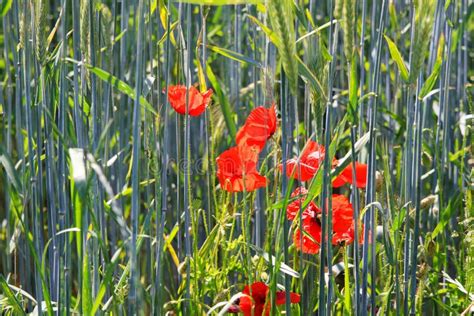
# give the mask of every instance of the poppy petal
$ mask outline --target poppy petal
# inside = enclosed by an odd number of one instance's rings
[[[286,303],[286,292],[284,291],[277,291],[276,294],[276,305],[282,305]],[[300,295],[296,293],[290,292],[290,302],[293,303],[299,303],[300,301]]]
[[[258,157],[258,153],[250,147],[243,151],[237,147],[233,147],[223,152],[216,160],[217,164],[217,176],[222,189],[231,192],[239,192],[244,191],[251,192],[261,187],[265,187],[267,182],[266,178],[258,173],[256,169],[256,162]]]
[[[352,205],[348,199],[343,195],[334,194],[332,197],[333,225],[333,233],[332,244],[338,244],[343,242],[346,243],[352,243],[354,239],[354,228],[353,209]]]
[[[307,218],[303,220],[303,224],[302,226],[306,234],[301,235],[300,227],[296,229],[293,237],[293,241],[295,245],[296,249],[308,254],[314,254],[318,253],[320,248],[321,234],[321,228],[318,222],[313,218]],[[308,234],[309,236],[305,235]]]
[[[303,151],[299,160],[294,158],[287,160],[286,165],[286,174],[288,177],[292,177],[301,181],[307,181],[311,179],[317,172],[321,164],[324,159],[325,153],[325,147],[315,142],[310,140],[306,145],[304,151]]]
[[[366,187],[367,177],[367,165],[361,163],[355,162],[356,168],[356,186],[359,188],[364,188]],[[346,181],[348,183],[352,184],[353,182],[353,166],[351,162],[343,171],[342,174]]]
[[[189,90],[189,99],[188,112],[190,116],[198,116],[204,112],[208,105],[213,92],[211,88],[202,94],[192,85]],[[171,105],[176,112],[182,115],[186,115],[186,98],[187,90],[186,86],[182,85],[173,85],[168,87],[168,99]]]
[[[301,197],[295,200],[288,204],[287,208],[287,212],[286,212],[288,220],[294,220],[297,215],[301,209],[303,203],[306,198],[308,190],[303,187],[297,187],[290,196],[293,198],[299,196]],[[320,213],[320,210],[312,200],[303,212],[301,217],[304,219],[307,217],[314,217],[316,213]]]
[[[239,130],[236,135],[236,142],[238,146],[256,146],[262,150],[267,140],[273,135],[276,130],[277,124],[275,107],[274,103],[270,109],[260,106],[251,111],[244,125]]]
[[[337,176],[333,181],[332,185],[335,189],[336,188],[340,187],[347,183],[345,177],[341,175]]]

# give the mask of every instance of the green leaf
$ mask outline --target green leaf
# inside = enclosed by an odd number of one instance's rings
[[[86,315],[92,315],[91,311],[92,309],[92,287],[90,279],[90,275],[91,271],[89,263],[89,258],[87,250],[83,255],[82,270],[82,312]]]
[[[348,257],[347,250],[345,249],[343,250],[344,268],[344,289],[351,289],[350,280],[349,262]],[[351,304],[351,291],[349,290],[345,290],[344,293],[344,307],[346,311],[350,313],[352,311]]]
[[[206,70],[209,80],[215,91],[221,107],[227,127],[232,138],[235,138],[236,134],[236,128],[235,123],[232,116],[232,111],[229,102],[221,88],[221,87],[216,77],[209,65]]]
[[[187,3],[199,5],[209,5],[216,6],[229,5],[250,4],[261,4],[265,2],[262,0],[177,0],[177,2]]]
[[[395,62],[397,65],[401,75],[402,79],[406,82],[408,82],[409,78],[409,74],[408,70],[405,65],[402,57],[396,45],[388,36],[384,35],[385,38],[387,42],[391,57]]]
[[[459,209],[459,205],[462,200],[463,195],[458,193],[456,196],[451,199],[450,200],[448,206],[442,211],[439,222],[432,232],[432,238],[434,239],[439,233],[443,231],[445,227],[448,223],[455,211]]]
[[[311,71],[303,61],[297,56],[295,56],[296,59],[298,63],[298,69],[300,74],[303,79],[308,82],[317,93],[322,96],[323,99],[326,99],[324,89],[321,84],[317,78]]]
[[[248,63],[260,68],[263,68],[263,66],[260,62],[256,61],[253,59],[236,52],[226,49],[211,45],[207,45],[208,48],[217,53],[221,55],[229,58],[238,62],[246,64]]]
[[[15,315],[26,315],[26,314],[20,304],[20,303],[6,281],[2,274],[0,274],[0,289],[1,287],[3,293],[7,298],[10,304],[15,312]]]
[[[103,298],[105,296],[107,287],[111,282],[113,277],[113,272],[115,271],[122,248],[118,248],[111,260],[111,262],[107,264],[106,269],[105,275],[100,285],[99,290],[93,304],[91,312],[91,315],[95,315],[95,314],[99,308]]]
[[[431,92],[436,82],[439,75],[442,63],[442,60],[438,61],[436,61],[432,72],[423,85],[420,91],[419,96],[418,98],[421,100],[427,95]]]
[[[281,45],[281,41],[277,34],[261,22],[255,17],[250,15],[248,15],[248,19],[249,17],[253,22],[259,26],[269,39],[275,46],[277,46]]]
[[[349,119],[354,125],[357,121],[357,107],[358,103],[357,96],[358,87],[357,74],[357,64],[355,58],[352,58],[351,65],[349,83],[349,112],[350,116]]]
[[[102,69],[98,68],[86,63],[82,64],[91,72],[95,74],[99,78],[104,81],[110,84],[119,91],[125,94],[131,98],[131,99],[135,100],[136,96],[135,93],[135,89],[123,81],[114,76],[108,72]],[[158,116],[157,112],[149,102],[142,96],[140,96],[140,104],[147,110],[152,113],[156,116]],[[69,58],[66,58],[67,61],[80,64],[81,63],[77,61]]]
[[[435,64],[433,67],[433,71],[432,72],[423,85],[420,91],[419,96],[418,98],[421,100],[427,95],[431,92],[436,82],[440,72],[442,64],[443,58],[444,39],[444,35],[442,34],[439,41],[438,48],[438,52]]]
[[[17,192],[21,192],[21,187],[19,179],[15,169],[11,160],[7,153],[3,151],[3,149],[0,145],[0,163],[4,168],[6,172],[7,176],[9,180],[13,185]]]
[[[12,0],[2,0],[0,4],[0,16],[4,17],[7,14],[10,9],[13,2]]]

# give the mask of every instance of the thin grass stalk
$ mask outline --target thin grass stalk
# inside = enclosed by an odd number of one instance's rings
[[[74,103],[74,118],[77,141],[77,144],[80,148],[84,148],[85,145],[84,138],[83,113],[80,107],[79,98],[80,93],[79,86],[79,67],[77,63],[73,63],[73,68]],[[79,0],[72,0],[72,8],[73,38],[73,58],[76,60],[81,60],[80,41]]]
[[[234,48],[237,53],[241,53],[241,42],[242,36],[241,32],[242,22],[242,5],[235,5],[234,8]],[[235,61],[233,64],[233,75],[231,79],[232,84],[233,97],[235,105],[238,110],[240,107],[240,97],[241,75],[241,66],[239,62]]]
[[[285,196],[288,188],[288,183],[286,175],[286,163],[291,143],[288,145],[288,139],[292,136],[287,135],[287,131],[292,129],[287,126],[289,116],[287,113],[290,97],[288,94],[288,81],[283,79],[287,78],[283,72],[281,76],[286,77],[282,79],[282,83],[280,88],[281,94],[281,106],[282,128],[282,175],[282,180],[281,193],[283,197]],[[282,208],[281,212],[283,215],[283,238],[284,260],[285,263],[289,262],[288,247],[289,247],[288,242],[289,222],[285,214],[286,210]],[[290,281],[289,277],[285,276],[285,308],[287,315],[291,315],[290,302]]]
[[[33,120],[32,124],[34,129],[36,148],[35,152],[36,168],[36,172],[38,176],[37,189],[37,208],[35,216],[35,230],[37,231],[36,242],[39,250],[38,254],[42,257],[44,250],[44,239],[43,234],[44,218],[41,204],[43,200],[44,193],[43,176],[43,164],[41,159],[43,150],[43,139],[41,123],[42,115],[42,107],[39,102],[40,97],[38,92],[36,91],[33,112]],[[38,91],[38,82],[40,82],[39,77],[41,73],[40,66],[44,61],[46,50],[42,44],[38,45],[38,41],[45,41],[44,36],[38,36],[38,30],[41,30],[45,28],[46,16],[45,2],[39,1],[31,5],[32,17],[34,18],[31,26],[32,46],[34,48],[37,58],[33,60],[34,77],[34,81],[36,84],[36,90]],[[40,273],[45,273],[44,270]]]
[[[163,258],[162,254],[163,242],[163,236],[166,216],[167,212],[168,182],[168,162],[169,140],[169,115],[168,111],[169,107],[168,98],[168,89],[170,81],[170,35],[170,14],[167,17],[166,33],[168,34],[165,44],[165,62],[163,79],[165,83],[164,92],[164,111],[163,136],[162,141],[163,151],[161,157],[161,184],[161,215],[157,219],[158,222],[156,227],[158,240],[156,253],[157,259],[155,274],[156,274],[155,281],[157,300],[157,308],[155,315],[161,315],[162,301],[161,288],[163,272],[163,266],[162,262]],[[171,1],[168,1],[167,6],[167,12],[170,12]],[[158,12],[157,14],[157,19],[159,19]]]
[[[140,195],[139,188],[140,171],[139,169],[141,140],[140,142],[141,122],[141,108],[138,96],[134,101],[133,119],[132,126],[133,132],[132,159],[132,186],[131,209],[132,232],[130,249],[131,267],[130,289],[129,296],[129,311],[130,315],[136,315],[139,309],[137,293],[139,270],[137,252],[137,243],[138,225],[140,210],[139,199]],[[143,43],[144,21],[144,9],[143,0],[139,0],[137,11],[138,24],[136,57],[136,67],[135,94],[140,97],[142,89],[142,83],[144,79],[143,72]]]
[[[104,47],[105,49],[99,56],[101,67],[113,74],[112,39],[112,34],[114,34],[113,19],[112,15],[108,7],[103,3],[96,12],[99,17],[97,25],[99,24],[101,36],[99,36],[98,47]],[[103,139],[103,147],[102,158],[104,162],[109,161],[110,153],[113,149],[108,145],[110,144],[111,132],[109,131],[103,136],[105,127],[114,124],[111,120],[112,112],[114,108],[112,98],[112,86],[107,82],[102,82],[103,92],[101,98],[103,120],[100,128]],[[103,202],[107,196],[103,185],[100,185],[99,198],[98,200],[100,204],[99,225],[100,235],[102,240],[98,242],[99,246],[103,245],[110,247],[108,223],[105,211],[103,206]],[[108,254],[104,246],[100,248],[100,262],[102,267],[106,267],[108,260]],[[108,301],[110,294],[109,288],[107,289],[103,299],[104,302]],[[101,276],[101,282],[104,282],[104,278]],[[105,171],[110,172],[107,168]],[[96,80],[96,75],[93,79]]]
[[[12,129],[13,122],[12,117],[14,116],[12,102],[13,97],[12,80],[10,75],[8,75],[6,80],[5,85],[0,93],[0,103],[5,104],[6,101],[6,128],[5,130],[6,134],[5,138],[6,146],[6,150],[9,155],[13,157],[12,144],[13,127]],[[5,74],[12,74],[9,55],[10,53],[10,35],[7,31],[7,25],[10,25],[10,14],[7,14],[3,19],[2,23],[3,29],[4,43],[3,58],[5,61]],[[7,227],[6,236],[7,240],[10,240],[12,235],[9,223],[10,223],[11,219],[10,205],[11,201],[10,198],[11,190],[9,181],[5,177],[4,181],[5,195],[5,207],[6,213],[5,215],[7,223]],[[4,265],[8,271],[11,271],[11,261],[6,255],[5,257]],[[15,53],[13,50],[12,54],[15,59]],[[4,101],[3,97],[4,92],[6,97]]]
[[[211,155],[209,133],[209,112],[205,110],[203,123],[204,124],[203,131],[204,129],[205,149],[205,156],[207,160],[207,170],[205,182],[206,182],[207,204],[206,208],[208,216],[207,217],[207,223],[208,227],[213,227],[212,218],[212,214],[214,214],[212,207],[213,206],[212,195],[211,191],[212,191],[211,169]],[[200,14],[202,26],[202,35],[201,58],[201,64],[203,68],[204,76],[204,82],[207,88],[207,78],[206,74],[207,62],[207,16],[208,12],[204,12],[207,8],[201,5],[200,8]]]
[[[36,173],[34,157],[37,155],[33,142],[34,135],[33,116],[34,109],[31,98],[30,83],[31,85],[31,69],[30,34],[31,26],[26,25],[31,22],[30,10],[28,1],[23,1],[23,10],[24,44],[22,60],[25,99],[26,119],[26,125],[28,145],[28,158],[30,182],[29,189],[30,187],[31,197],[28,203],[28,213],[31,212],[33,222],[30,230],[33,232],[35,249],[34,250],[38,256],[42,257],[41,240],[41,235],[39,223],[38,185],[39,178]],[[43,302],[43,290],[40,282],[35,282],[35,295],[38,301]],[[36,266],[35,267],[34,273],[36,281],[40,279],[40,272]],[[42,311],[39,311],[39,315],[42,315]]]
[[[17,31],[18,30],[16,41],[20,44],[20,49],[12,49],[13,61],[16,76],[15,79],[15,128],[17,155],[19,159],[25,159],[24,144],[24,137],[22,131],[24,112],[22,105],[23,79],[23,67],[21,62],[22,58],[22,49],[21,45],[22,41],[22,28],[19,26],[23,24],[20,12],[21,3],[18,1],[13,2],[13,8],[10,16]],[[26,257],[25,264],[20,264],[19,271],[20,275],[23,276],[27,275],[26,267],[31,265],[29,257]],[[20,285],[27,291],[32,292],[31,286],[29,278],[22,278],[20,280]],[[22,241],[19,247],[23,253],[28,254],[29,250],[27,246],[26,241]],[[26,193],[26,185],[22,180],[21,185],[21,191]],[[25,174],[26,168],[26,164],[21,164],[21,174]],[[28,307],[31,307],[31,303],[28,302]],[[27,220],[25,219],[25,225]]]
[[[330,171],[329,159],[325,158],[323,166],[323,182],[321,200],[321,210],[322,208],[321,226],[320,261],[319,274],[319,287],[318,314],[327,316],[331,309],[330,300],[330,290],[332,283],[331,277],[332,277],[331,265],[332,261],[332,250],[331,246],[332,224],[331,219],[332,213],[331,204]],[[326,115],[324,125],[324,147],[329,148],[331,136],[331,123],[333,80],[332,76],[334,68],[334,58],[329,65],[330,69],[328,79],[328,99],[326,103]],[[328,46],[331,50],[330,54],[333,55],[335,51],[333,42],[335,43],[332,35],[338,32],[333,30],[333,24],[331,23],[329,28],[328,39]],[[325,277],[326,269],[325,268],[327,263],[329,276],[328,289],[328,294],[326,294],[326,284]],[[333,8],[332,0],[329,3],[330,21],[332,20]]]
[[[52,128],[48,128],[45,132],[45,146],[46,164],[45,168],[46,182],[46,189],[48,209],[48,228],[48,239],[52,239],[52,248],[49,252],[50,280],[50,291],[52,300],[58,301],[59,283],[59,274],[57,240],[56,231],[57,233],[57,220],[56,195],[54,189],[54,178],[53,173],[55,168],[52,157],[54,156]],[[44,122],[45,126],[52,127],[49,121],[49,115],[43,112],[48,110],[47,90],[45,76],[45,72],[46,70],[38,65],[39,78],[35,79],[40,82],[41,90],[41,104],[39,105],[43,110],[38,109],[37,134],[41,133],[41,118]],[[36,144],[42,144],[38,140]]]
[[[362,6],[361,11],[362,9],[361,24],[361,32],[359,45],[360,51],[360,57],[359,61],[360,67],[360,72],[359,79],[360,77],[359,88],[361,97],[364,93],[365,77],[365,39],[366,25],[367,3],[368,0],[362,0]],[[361,136],[363,135],[363,123],[362,125],[364,114],[364,103],[359,104],[359,117],[361,122],[358,128],[358,135]],[[359,295],[359,293],[356,294]]]
[[[359,211],[360,207],[359,198],[359,193],[358,189],[356,185],[355,172],[353,175],[353,182],[351,190],[352,199],[352,203],[354,211],[353,216],[355,222],[356,228],[354,232],[354,260],[354,265],[353,269],[354,273],[354,288],[355,294],[353,302],[354,302],[354,307],[353,312],[358,315],[359,311],[359,306],[360,284],[360,272],[359,265],[360,261],[359,250]],[[351,130],[351,152],[352,166],[353,170],[356,170],[356,165],[355,163],[357,158],[354,144],[356,141],[357,127],[352,125]]]
[[[327,309],[327,314],[330,315],[332,311],[334,285],[333,284],[334,281],[332,268],[333,256],[332,239],[333,233],[332,214],[332,188],[330,175],[331,171],[330,162],[327,157],[324,161],[326,165],[327,177],[326,181],[327,189],[327,194],[325,198],[323,192],[323,204],[327,202],[327,214],[328,212],[327,223],[328,234],[327,243],[328,251],[327,255],[328,275],[328,280]],[[336,68],[336,58],[330,62],[329,68],[328,85],[329,85],[328,92],[328,101],[327,105],[328,109],[328,113],[332,111],[334,79],[334,72]],[[338,24],[335,25],[334,30],[332,30],[332,23],[330,26],[330,34],[329,43],[331,51],[331,56],[335,56],[337,50],[338,38]],[[325,145],[328,149],[330,145],[331,130],[331,112],[329,119],[328,124],[325,128]],[[330,22],[333,19],[332,0],[330,2]]]
[[[151,117],[150,140],[151,160],[149,166],[152,176],[155,180],[152,193],[153,199],[153,211],[155,214],[155,239],[156,245],[153,249],[152,242],[149,247],[150,253],[147,260],[152,261],[148,263],[150,266],[147,272],[150,276],[151,308],[151,315],[157,315],[157,312],[161,312],[161,302],[159,302],[160,294],[160,285],[162,273],[157,273],[157,268],[151,259],[154,258],[156,265],[161,264],[161,254],[163,234],[160,230],[162,222],[162,217],[161,208],[162,202],[160,192],[161,177],[160,172],[160,156],[159,129],[159,122],[153,117]],[[155,71],[156,81],[152,86],[152,100],[156,100],[158,106],[154,108],[159,111],[162,100],[161,95],[161,65],[160,60],[161,54],[160,45],[156,45],[156,54],[154,44],[151,39],[149,42],[149,56],[151,65],[151,69]],[[161,35],[160,22],[157,13],[153,18],[150,8],[150,1],[148,1],[146,11],[149,15],[148,34],[151,38],[153,34]],[[148,234],[153,235],[152,228]],[[157,92],[155,97],[154,88]],[[154,62],[156,57],[157,63]]]
[[[453,5],[451,4],[446,11],[445,32],[447,40],[446,51],[447,54],[444,66],[444,73],[442,85],[442,89],[443,93],[440,97],[440,105],[439,116],[442,117],[439,127],[442,131],[442,142],[441,151],[438,156],[438,177],[438,193],[440,210],[448,206],[448,197],[450,196],[452,183],[450,183],[451,178],[450,173],[451,164],[448,157],[450,142],[449,138],[451,129],[450,122],[451,117],[450,113],[455,111],[449,106],[451,81],[451,66],[453,55],[452,49],[453,31],[450,21],[453,21]],[[454,262],[452,248],[455,245],[448,243],[452,241],[451,234],[453,227],[450,225],[445,229],[443,237],[447,246],[446,255],[443,265],[443,270],[451,275],[455,273],[454,268]],[[443,275],[443,288],[446,288],[446,284],[447,280],[446,275]],[[435,144],[439,146],[440,142]]]
[[[190,100],[189,97],[189,91],[192,83],[191,64],[191,39],[192,37],[191,32],[192,22],[191,17],[192,5],[188,4],[186,8],[186,33],[187,37],[184,49],[185,62],[184,66],[186,85],[187,88],[186,93],[186,101],[185,132],[185,138],[183,155],[184,173],[184,181],[183,202],[185,218],[184,228],[185,230],[185,253],[186,275],[186,286],[185,295],[184,314],[193,312],[193,307],[190,301],[191,297],[190,285],[191,263],[191,257],[192,255],[190,230],[191,226],[191,210],[189,202],[189,188],[190,138],[190,126],[189,105]]]
[[[118,159],[119,163],[118,167],[117,188],[116,187],[117,193],[121,191],[125,185],[126,179],[125,171],[126,166],[121,162],[124,161],[128,139],[128,126],[125,118],[126,116],[121,114],[125,113],[129,114],[128,110],[129,106],[129,98],[125,96],[121,96],[118,107],[117,116],[119,134],[117,135],[118,139],[119,148],[117,149],[118,153]],[[122,0],[120,8],[121,15],[120,26],[120,32],[125,32],[120,40],[118,76],[121,80],[125,80],[125,75],[128,68],[127,61],[127,44],[129,36],[128,34],[129,18],[129,0]],[[119,200],[120,207],[124,210],[124,199],[122,196]]]
[[[410,278],[410,295],[411,309],[410,313],[414,315],[416,306],[415,299],[417,280],[416,272],[417,272],[418,243],[420,231],[420,222],[421,178],[421,139],[423,126],[421,125],[422,107],[418,97],[422,84],[422,77],[420,72],[418,79],[415,105],[416,133],[415,137],[414,170],[415,209],[414,230],[413,245],[412,247],[413,251],[411,259],[411,266],[412,268]]]
[[[364,238],[363,251],[362,291],[362,302],[360,314],[367,314],[368,300],[367,296],[368,282],[368,271],[370,267],[371,279],[371,314],[375,316],[375,254],[375,230],[376,226],[375,219],[375,209],[371,206],[364,216],[364,235],[368,238]],[[374,97],[369,100],[369,131],[371,136],[369,142],[369,153],[367,181],[366,200],[366,205],[375,201],[375,176],[376,166],[375,137],[374,133],[377,114],[377,98]],[[376,50],[376,54],[372,70],[373,77],[371,83],[371,91],[378,91],[382,48],[382,37],[384,32],[386,11],[386,1],[383,0],[381,7],[379,24],[377,35],[377,41],[375,45]],[[371,258],[369,267],[369,236],[371,236],[371,250],[370,248]],[[371,230],[371,235],[368,234]]]
[[[66,191],[68,178],[67,173],[66,160],[64,148],[67,144],[63,144],[62,138],[58,138],[58,165],[59,169],[58,180],[58,186],[59,206],[58,215],[59,229],[63,230],[71,225],[71,215],[68,211],[68,200]],[[67,314],[70,310],[72,287],[71,283],[72,269],[71,246],[65,234],[59,238],[59,246],[60,250],[63,254],[63,259],[60,258],[59,269],[64,268],[64,284],[64,288],[60,290],[59,297],[63,292],[64,300],[64,310]],[[59,111],[59,124],[58,128],[61,135],[66,134],[66,110],[67,106],[66,102],[67,92],[66,70],[63,61],[60,68],[59,84],[60,88]],[[67,56],[67,33],[66,29],[67,21],[67,1],[64,0],[62,4],[63,12],[63,16],[61,20],[60,32],[62,41],[61,54],[63,58]],[[58,279],[61,283],[61,278]]]
[[[89,77],[90,79],[91,107],[94,118],[92,121],[92,149],[95,155],[99,156],[101,151],[99,147],[99,141],[101,130],[102,112],[98,102],[100,86],[97,83],[96,76],[91,73]],[[88,12],[86,13],[89,17],[88,29],[89,39],[89,55],[90,63],[94,68],[96,65],[96,45],[99,45],[97,39],[101,35],[96,33],[100,31],[100,24],[95,22],[98,20],[95,17],[97,11],[95,4],[88,6]],[[99,230],[100,232],[105,231],[103,226],[104,220],[103,200],[104,195],[102,186],[99,186],[97,177],[94,172],[92,183],[92,190],[97,193],[92,200],[92,206],[91,210],[93,210],[92,216],[98,218]],[[98,247],[98,240],[95,238],[90,241],[91,262],[92,268],[92,287],[91,291],[92,297],[96,297],[100,281],[98,268],[100,255]],[[105,234],[100,234],[100,238],[105,238]]]

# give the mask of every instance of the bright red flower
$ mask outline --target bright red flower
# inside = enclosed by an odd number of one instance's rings
[[[298,164],[298,159],[294,158],[287,160],[286,165],[286,174],[288,177],[292,177],[301,181],[306,181],[311,179],[317,172],[320,166],[324,159],[325,153],[325,147],[315,142],[310,140],[302,153]],[[282,169],[282,166],[279,168]]]
[[[247,285],[242,292],[244,295],[240,299],[239,305],[240,311],[246,316],[266,316],[270,315],[271,308],[271,304],[269,296],[269,287],[263,282],[256,282],[251,285]],[[282,291],[276,291],[276,304],[279,305],[285,304],[286,300],[286,292]],[[290,299],[291,303],[299,303],[300,299],[300,295],[292,292],[290,294]]]
[[[262,106],[260,106],[251,111],[244,125],[239,130],[236,135],[236,142],[238,146],[256,146],[262,150],[267,140],[275,133],[277,126],[277,121],[275,104],[271,104],[273,105],[268,109]]]
[[[300,196],[301,197],[297,199],[288,204],[287,209],[287,216],[288,220],[293,220],[301,209],[301,206],[305,199],[308,191],[303,187],[297,187],[291,195],[292,198]],[[312,200],[303,212],[302,214],[302,218],[311,217],[315,217],[316,213],[320,213],[320,210]]]
[[[351,162],[346,168],[344,168],[340,175],[334,179],[333,183],[333,187],[337,188],[338,187],[342,186],[347,183],[352,184],[353,182],[353,168]],[[356,162],[356,186],[359,188],[365,188],[367,179],[367,166],[368,165]]]
[[[354,233],[355,223],[353,217],[353,207],[349,200],[343,195],[333,194],[332,199],[332,217],[333,233],[332,244],[336,245],[340,243],[352,243],[354,240]]]
[[[304,232],[301,239],[301,233],[300,228],[296,229],[293,237],[293,241],[295,245],[296,249],[308,254],[315,254],[319,252],[321,239],[321,227],[319,221],[315,218],[310,217],[306,217],[303,221],[302,226]]]
[[[216,159],[217,163],[217,175],[222,189],[231,192],[238,192],[245,191],[249,192],[266,186],[266,177],[260,175],[256,169],[259,151],[256,146],[241,148],[233,147],[225,151]]]
[[[201,93],[192,85],[189,90],[189,116],[198,116],[204,112],[208,105],[210,101],[211,97],[213,93],[212,88],[203,93]],[[186,94],[187,90],[185,85],[176,85],[174,86],[169,86],[168,91],[168,99],[171,105],[177,113],[184,115],[186,114]]]
[[[332,245],[338,245],[342,243],[348,244],[354,242],[355,226],[355,222],[353,218],[353,207],[349,200],[343,195],[333,194],[332,199],[332,226],[333,230],[332,235]],[[299,250],[309,254],[315,254],[319,252],[321,239],[322,239],[320,221],[316,218],[318,211],[312,216],[307,216],[303,218],[302,228],[307,234],[303,234],[302,243],[301,242],[301,235],[300,228],[296,228],[293,239],[296,248]],[[361,240],[363,240],[363,236],[359,235]]]

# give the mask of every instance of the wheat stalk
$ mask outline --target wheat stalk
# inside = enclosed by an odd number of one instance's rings
[[[348,63],[351,63],[354,47],[354,35],[355,13],[355,0],[343,0],[342,9],[342,26],[344,34],[344,43],[343,47],[346,58]]]
[[[47,2],[44,0],[38,0],[34,2],[35,8],[34,12],[35,14],[34,20],[35,32],[35,51],[38,61],[40,65],[44,65],[46,54],[47,32],[46,33],[47,23]]]
[[[296,63],[294,57],[296,54],[296,46],[294,36],[294,15],[291,0],[270,0],[268,3],[268,13],[273,30],[280,40],[277,46],[280,55],[283,68],[289,80],[290,86],[293,93],[296,93],[297,83],[297,76],[298,76]]]
[[[409,81],[411,83],[415,82],[418,76],[425,58],[430,39],[431,39],[431,33],[433,24],[434,8],[434,1],[430,0],[418,0],[414,2],[415,14],[415,30],[413,52]]]

